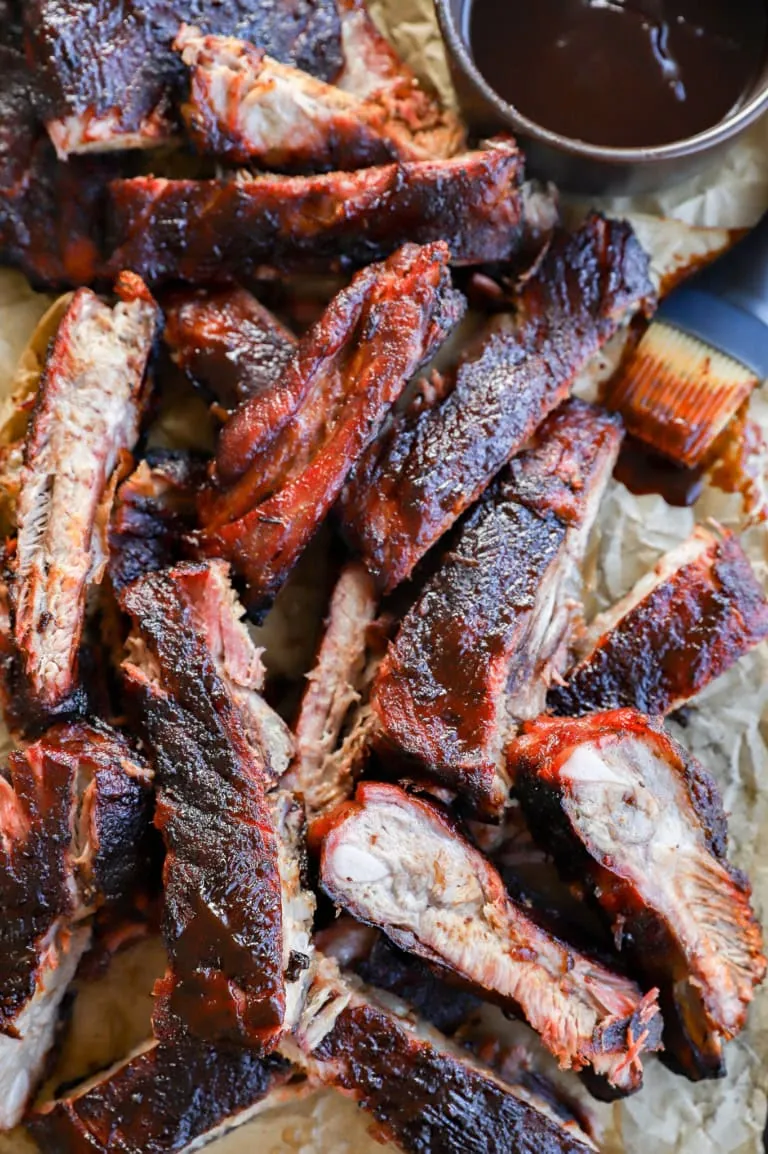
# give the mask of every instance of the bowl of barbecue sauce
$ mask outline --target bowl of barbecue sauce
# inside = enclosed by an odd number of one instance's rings
[[[705,167],[768,107],[768,0],[435,0],[459,99],[470,127],[479,134],[507,128],[524,142],[531,174],[556,181],[563,189],[580,193],[633,193],[666,187]]]

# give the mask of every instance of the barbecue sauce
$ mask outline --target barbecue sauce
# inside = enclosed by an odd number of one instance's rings
[[[752,89],[765,58],[768,24],[765,0],[469,0],[466,33],[476,65],[491,86],[518,111],[545,128],[591,144],[615,147],[651,147],[685,139],[720,122]]]

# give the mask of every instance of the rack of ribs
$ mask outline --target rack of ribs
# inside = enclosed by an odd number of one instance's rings
[[[346,487],[341,504],[341,522],[348,537],[386,593],[408,577],[419,560],[479,496],[502,467],[524,446],[541,422],[568,397],[574,379],[609,338],[638,311],[650,312],[654,301],[646,257],[628,224],[592,215],[577,233],[557,232],[535,274],[522,286],[513,311],[496,315],[434,397],[436,401],[399,416],[363,458]]]
[[[442,561],[407,614],[378,671],[372,690],[371,705],[377,722],[376,745],[387,756],[408,761],[457,792],[478,813],[492,818],[503,810],[508,794],[504,748],[518,720],[541,713],[551,675],[562,663],[580,592],[579,567],[603,492],[614,465],[622,435],[618,419],[584,402],[571,399],[542,425],[531,448],[514,459],[459,528]]]
[[[643,980],[659,986],[664,1023],[665,1058],[693,1079],[724,1074],[722,1043],[741,1032],[755,987],[766,976],[760,929],[750,905],[750,888],[746,878],[727,861],[727,822],[716,783],[692,757],[665,732],[660,723],[631,710],[617,710],[578,719],[541,719],[530,724],[508,750],[515,785],[533,832],[554,856],[564,876],[584,883],[606,915],[621,951],[626,951]]]
[[[312,839],[322,840],[321,883],[329,897],[360,921],[380,928],[396,945],[458,976],[478,995],[527,1020],[564,1068],[590,1068],[619,1092],[638,1090],[642,1080],[642,1052],[659,1049],[661,1028],[656,989],[644,995],[637,984],[552,935],[534,920],[529,910],[510,899],[498,872],[466,839],[446,812],[433,802],[409,795],[397,785],[362,783],[353,800],[319,820]]]
[[[260,608],[273,597],[337,497],[350,468],[370,442],[413,373],[430,358],[463,314],[465,299],[452,287],[445,244],[425,246],[406,245],[381,265],[369,266],[335,297],[324,314],[299,343],[291,363],[275,387],[243,403],[222,430],[216,455],[216,487],[201,504],[202,531],[194,536],[193,547],[199,555],[225,557],[246,581],[250,607]]]
[[[311,949],[308,938],[315,904],[301,882],[301,812],[285,793],[267,793],[287,767],[291,740],[281,720],[269,710],[258,691],[264,678],[261,659],[250,638],[223,565],[185,565],[143,577],[123,592],[122,604],[135,625],[124,667],[128,688],[139,706],[156,770],[157,804],[155,821],[165,842],[163,931],[169,957],[168,973],[157,985],[153,1026],[159,1041],[173,1042],[191,1035],[216,1044],[235,1043],[270,1053],[300,1007]]]
[[[568,674],[565,683],[551,687],[547,700],[550,711],[563,716],[577,716],[594,711],[632,706],[651,716],[666,715],[682,707],[768,635],[768,604],[763,587],[735,536],[725,530],[698,526],[687,540],[669,553],[621,600],[594,620],[584,641],[584,656]]]
[[[220,180],[185,180],[144,176],[112,181],[108,213],[109,268],[132,268],[151,283],[179,279],[196,283],[256,275],[266,271],[328,272],[382,260],[408,241],[423,245],[444,240],[456,265],[506,260],[524,239],[520,185],[523,163],[514,142],[498,139],[477,150],[446,159],[408,162],[313,176],[242,175]]]
[[[117,469],[123,456],[136,442],[147,394],[146,375],[159,317],[158,308],[141,281],[132,274],[122,274],[115,287],[120,301],[111,307],[87,289],[79,290],[72,299],[50,348],[26,438],[16,514],[17,535],[10,552],[9,594],[14,655],[11,669],[13,709],[22,727],[69,709],[78,688],[78,658],[88,593],[102,581],[106,563],[105,533]]]
[[[151,773],[121,735],[103,725],[56,725],[41,740],[10,756],[8,771],[0,776],[0,912],[3,948],[0,957],[0,1130],[11,1128],[19,1121],[44,1072],[47,1054],[53,1044],[61,1003],[91,936],[90,916],[97,907],[127,899],[145,876],[149,853]]]

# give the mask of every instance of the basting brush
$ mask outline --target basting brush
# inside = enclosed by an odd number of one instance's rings
[[[724,431],[757,384],[768,377],[768,215],[729,252],[664,299],[654,320],[620,374],[610,386],[606,406],[621,413],[630,434],[657,453],[679,465],[692,468],[703,464],[720,434]]]

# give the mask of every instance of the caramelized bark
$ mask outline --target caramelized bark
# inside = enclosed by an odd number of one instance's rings
[[[644,996],[636,984],[550,934],[508,896],[497,871],[460,833],[451,819],[434,803],[409,795],[397,786],[366,783],[359,785],[354,799],[324,819],[313,836],[323,835],[320,876],[325,892],[359,920],[380,927],[397,946],[453,972],[479,994],[527,1020],[564,1068],[591,1068],[619,1092],[635,1091],[642,1081],[641,1052],[658,1048],[661,1029],[655,990]]]
[[[46,1154],[148,1154],[184,1154],[254,1117],[291,1078],[291,1065],[275,1055],[263,1060],[244,1048],[217,1048],[197,1042],[178,1046],[155,1045],[60,1100],[39,1110],[28,1119],[26,1126]]]
[[[220,157],[233,164],[253,164],[272,171],[309,172],[358,169],[397,160],[410,161],[452,155],[463,141],[456,118],[441,115],[439,108],[411,81],[409,85],[409,117],[400,118],[388,87],[363,99],[271,58],[263,49],[232,37],[203,36],[198,28],[183,26],[174,44],[190,74],[190,93],[181,110],[188,132],[199,151]]]
[[[380,667],[373,686],[371,704],[378,723],[377,746],[390,756],[404,757],[455,790],[477,811],[491,816],[503,810],[508,793],[503,749],[517,718],[541,713],[549,678],[562,660],[562,646],[574,618],[569,602],[580,592],[576,575],[589,532],[618,451],[621,435],[617,419],[583,402],[571,400],[543,424],[533,447],[513,461],[462,525],[442,561],[405,618]]]
[[[39,75],[38,108],[62,157],[73,151],[152,146],[167,139],[173,132],[170,105],[182,73],[171,45],[180,25],[185,20],[197,23],[207,32],[239,35],[260,45],[279,59],[290,62],[331,80],[342,66],[338,12],[334,0],[285,0],[267,5],[251,0],[230,0],[228,4],[212,5],[200,0],[77,0],[63,5],[56,0],[32,0],[24,6],[28,48]]]
[[[499,1154],[513,1150],[519,1154],[582,1154],[597,1148],[575,1122],[563,1122],[541,1098],[507,1083],[435,1032],[420,1026],[400,1007],[388,1008],[364,991],[340,979],[326,961],[309,998],[315,1018],[308,1017],[300,1042],[311,1060],[312,1075],[346,1093],[374,1118],[375,1134],[396,1143],[402,1150],[415,1152]]]
[[[156,989],[154,1031],[162,1041],[177,1040],[189,1033],[207,1041],[238,1042],[268,1053],[279,1040],[285,1019],[287,978],[284,967],[284,927],[278,838],[265,792],[273,775],[251,708],[261,673],[259,657],[248,640],[223,569],[181,565],[173,570],[147,575],[124,592],[122,602],[138,632],[125,667],[129,685],[139,701],[156,768],[158,796],[155,822],[166,841],[164,935],[169,955],[169,970]]]
[[[348,471],[372,439],[413,372],[431,356],[464,311],[464,298],[451,287],[447,247],[438,244],[422,247],[407,245],[381,265],[368,266],[334,299],[319,322],[304,336],[278,386],[243,403],[222,431],[217,454],[217,479],[236,483],[202,502],[201,518],[206,528],[194,537],[194,546],[201,555],[225,557],[246,580],[250,605],[260,607],[275,594],[338,495]]]
[[[642,579],[623,600],[593,622],[586,655],[567,676],[567,683],[551,688],[546,702],[552,711],[562,716],[577,716],[597,710],[632,706],[652,716],[672,713],[704,689],[710,682],[727,671],[743,655],[768,635],[768,603],[761,585],[736,537],[724,530],[714,531],[698,526],[689,540],[662,558],[652,573]]]
[[[716,783],[658,724],[631,710],[618,710],[575,720],[545,719],[532,723],[509,749],[515,784],[535,836],[552,852],[565,876],[586,883],[610,922],[618,948],[626,950],[644,980],[660,985],[665,1025],[664,1042],[668,1058],[693,1079],[723,1074],[722,1041],[733,1037],[743,1028],[749,1002],[766,972],[760,929],[750,905],[750,885],[727,859],[727,824]]]
[[[424,244],[445,240],[454,263],[464,264],[507,259],[521,239],[520,155],[513,144],[498,140],[482,150],[443,160],[415,162],[307,177],[252,177],[207,181],[174,180],[146,177],[114,181],[111,187],[111,267],[131,267],[152,282],[173,279],[202,282],[256,274],[266,270],[309,272],[343,269],[383,259],[407,241]]]
[[[296,339],[252,294],[241,288],[201,290],[174,293],[164,304],[166,324],[164,338],[174,362],[190,379],[223,408],[231,410],[250,398],[269,391],[277,386],[295,351]]]
[[[86,288],[73,297],[51,346],[26,438],[17,509],[18,534],[11,560],[10,596],[18,685],[31,719],[63,710],[77,689],[77,664],[88,592],[100,583],[106,562],[101,538],[111,496],[110,481],[123,453],[134,447],[146,397],[145,376],[158,318],[158,308],[139,279],[127,273],[117,285],[123,300],[111,309]],[[23,712],[17,700],[13,713]]]
[[[434,403],[397,418],[382,439],[371,447],[351,478],[340,503],[343,528],[384,591],[389,591],[410,575],[416,563],[480,494],[505,463],[519,451],[545,417],[567,397],[575,377],[621,324],[639,310],[650,311],[654,299],[646,257],[628,224],[592,216],[576,234],[557,233],[538,269],[520,291],[515,313],[494,317],[476,345],[466,352],[456,371]]]

